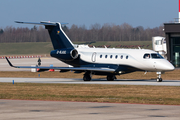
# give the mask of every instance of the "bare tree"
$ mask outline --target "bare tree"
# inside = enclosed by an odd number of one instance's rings
[[[163,29],[163,24],[158,27],[152,28],[148,28],[144,29],[142,26],[134,27],[133,27],[127,23],[123,23],[122,25],[118,25],[106,23],[105,24],[101,26],[100,24],[96,23],[91,25],[89,29],[87,29],[85,25],[79,26],[78,26],[74,24],[69,28],[67,26],[63,26],[62,28],[72,41],[145,41],[150,40],[154,36],[165,36]],[[41,26],[37,27],[38,26],[34,26],[31,28],[17,28],[10,26],[8,26],[4,28],[5,29],[0,28],[0,41],[1,43],[10,42],[50,42],[50,38],[48,32],[45,28]]]

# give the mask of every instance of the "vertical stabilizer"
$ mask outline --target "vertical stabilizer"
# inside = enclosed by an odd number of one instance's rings
[[[42,22],[38,23],[30,22],[25,22],[15,21],[16,23],[27,24],[43,25],[45,25],[45,28],[48,29],[49,34],[54,48],[55,50],[57,49],[61,49],[74,48],[73,44],[69,38],[67,36],[62,29],[61,24],[62,23],[56,22],[58,23],[52,22]]]
[[[60,23],[56,23],[56,26],[45,25],[45,28],[48,29],[49,34],[53,45],[54,49],[59,49],[70,48],[74,48],[73,45],[73,44],[66,34],[64,32],[62,29],[61,25]]]

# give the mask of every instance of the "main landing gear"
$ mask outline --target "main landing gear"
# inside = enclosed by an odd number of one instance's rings
[[[83,79],[85,81],[91,81],[91,72],[87,71],[88,72],[85,72]]]
[[[162,82],[161,73],[162,72],[159,72],[155,73],[158,74],[157,78],[158,76],[157,81],[158,82]]]
[[[90,71],[86,71],[83,78],[84,81],[91,81],[91,72]],[[111,75],[107,75],[107,81],[114,81],[114,79],[117,79],[115,75],[109,74]]]
[[[107,81],[114,81],[115,78],[116,80],[116,76],[114,75],[107,75]]]

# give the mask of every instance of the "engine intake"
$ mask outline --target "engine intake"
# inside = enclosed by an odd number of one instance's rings
[[[72,49],[74,50],[71,50],[70,54],[73,59],[76,59],[78,56],[78,51],[76,49]]]

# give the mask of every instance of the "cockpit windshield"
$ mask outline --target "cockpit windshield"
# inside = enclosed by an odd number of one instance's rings
[[[152,54],[147,53],[145,54],[144,54],[143,58],[146,59],[151,59],[149,58],[154,59],[163,59],[163,58],[160,54],[156,53],[150,53]]]
[[[154,53],[151,54],[152,59],[163,59],[163,58],[160,54]]]

